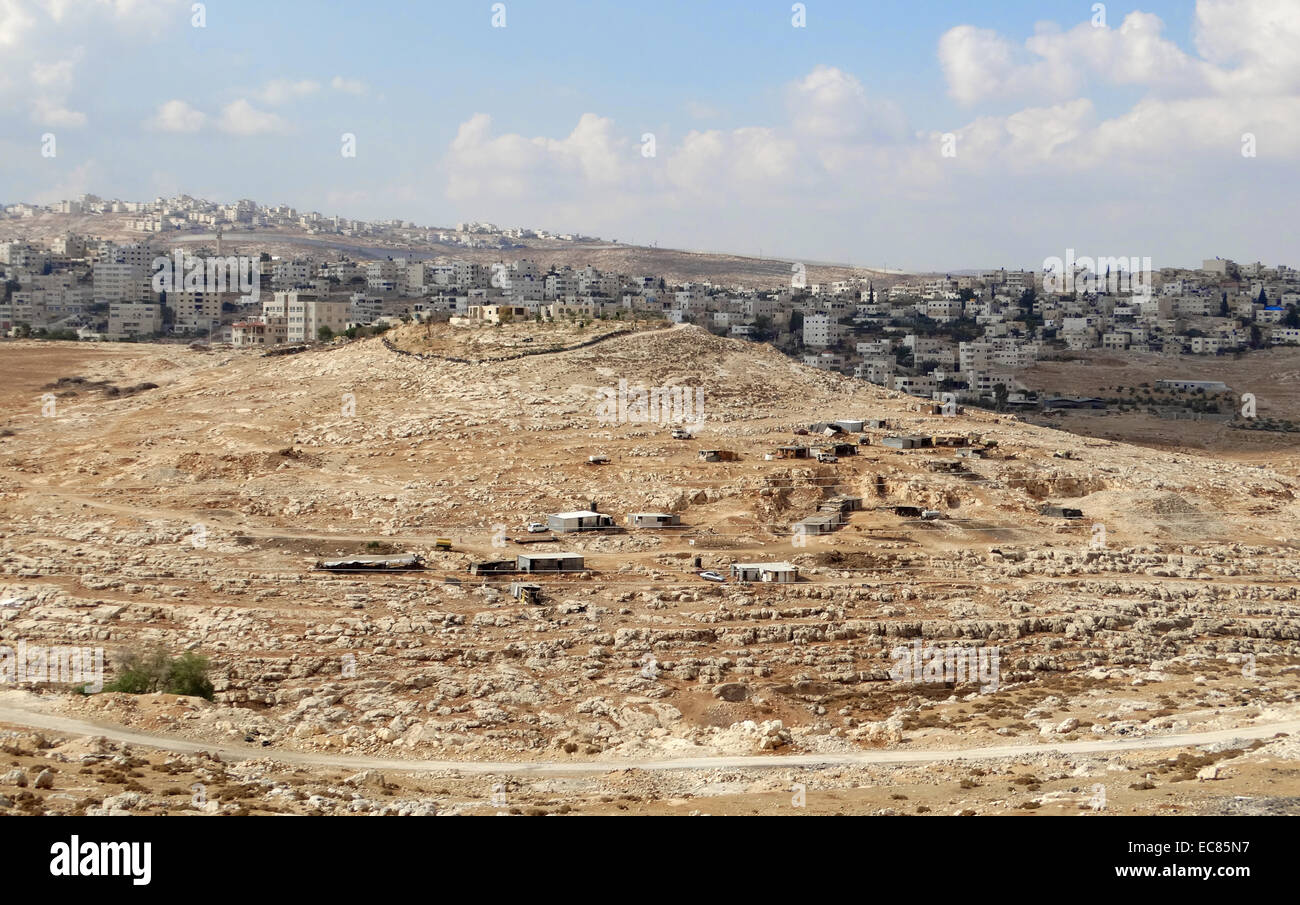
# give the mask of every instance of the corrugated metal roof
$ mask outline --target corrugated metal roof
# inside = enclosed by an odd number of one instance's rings
[[[420,559],[416,554],[358,556],[340,559],[321,561],[318,565],[324,568],[338,568],[380,566],[412,566],[419,563]]]

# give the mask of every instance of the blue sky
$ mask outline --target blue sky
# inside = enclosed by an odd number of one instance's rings
[[[1033,265],[1072,246],[1081,254],[1150,255],[1160,263],[1194,263],[1212,254],[1300,264],[1288,222],[1296,202],[1300,123],[1300,4],[1291,0],[1107,3],[1102,28],[1089,2],[806,2],[806,28],[792,28],[791,3],[623,3],[506,0],[504,28],[492,28],[492,3],[208,2],[205,28],[191,27],[191,3],[169,0],[1,0],[0,5],[0,200],[52,200],[84,191],[130,199],[181,192],[221,199],[241,197],[358,217],[398,217],[436,225],[476,218],[676,246],[927,269]],[[40,135],[56,135],[57,157],[40,157]],[[356,158],[340,155],[342,133],[356,135]],[[1258,142],[1255,157],[1240,153],[1247,132]],[[655,154],[645,155],[644,133],[654,134]]]

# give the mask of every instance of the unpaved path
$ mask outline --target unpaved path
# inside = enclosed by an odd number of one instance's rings
[[[289,764],[351,770],[378,770],[412,772],[460,772],[474,774],[584,774],[628,769],[662,771],[672,770],[757,769],[846,765],[907,764],[1028,757],[1046,754],[1086,754],[1188,747],[1237,740],[1251,740],[1300,731],[1300,719],[1239,728],[1138,738],[1027,744],[961,749],[872,750],[848,753],[780,755],[733,755],[661,759],[623,759],[574,762],[546,761],[505,762],[401,759],[314,753],[187,740],[33,711],[0,703],[0,722],[84,736],[102,736],[113,741],[188,753],[210,752],[232,760],[269,759]]]

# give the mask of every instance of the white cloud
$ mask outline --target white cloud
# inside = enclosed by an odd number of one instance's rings
[[[22,42],[35,24],[35,18],[28,8],[28,4],[18,0],[0,0],[0,45],[7,46],[17,46]]]
[[[218,121],[218,126],[221,130],[235,135],[250,136],[284,132],[287,128],[285,121],[279,116],[273,113],[258,110],[246,99],[241,98],[225,106]]]
[[[571,133],[563,139],[529,138],[516,134],[491,135],[491,117],[477,113],[461,125],[445,159],[449,174],[448,195],[454,199],[486,195],[496,197],[525,197],[542,192],[556,196],[570,189],[619,186],[631,173],[631,166],[639,156],[629,139],[616,134],[611,120],[588,113],[583,115]]]
[[[1118,29],[1094,28],[1088,22],[1065,31],[1042,25],[1020,48],[998,33],[965,25],[951,29],[940,38],[939,55],[952,97],[963,103],[1018,96],[1047,98],[1057,103],[1028,108],[1006,117],[978,118],[960,132],[959,168],[996,159],[1013,168],[1031,167],[1047,160],[1075,171],[1110,165],[1144,167],[1153,172],[1196,171],[1200,161],[1232,159],[1246,131],[1256,135],[1262,156],[1284,159],[1300,153],[1300,125],[1297,121],[1300,85],[1300,4],[1290,0],[1198,0],[1195,33],[1196,54],[1189,54],[1162,36],[1163,24],[1157,16],[1137,11],[1127,15]],[[1080,95],[1092,85],[1130,85],[1146,94],[1125,112],[1098,122],[1091,99]]]
[[[87,118],[84,113],[67,109],[60,100],[47,97],[38,97],[32,100],[31,120],[38,125],[49,127],[80,127],[86,124]]]
[[[365,94],[367,89],[365,84],[359,80],[345,78],[336,74],[331,81],[331,86],[334,90],[358,96]]]
[[[794,128],[800,133],[814,137],[839,140],[896,139],[903,137],[907,131],[906,117],[894,103],[872,98],[858,79],[843,70],[833,67],[820,65],[788,89],[787,100]]]
[[[286,79],[275,79],[270,81],[257,92],[257,97],[266,104],[273,105],[280,105],[292,100],[313,94],[320,89],[319,83],[308,79],[294,81]]]
[[[140,48],[131,44],[143,37],[156,36],[169,27],[176,27],[188,13],[189,0],[0,0],[0,55],[0,111],[11,114],[27,106],[32,120],[46,127],[78,127],[87,124],[88,115],[75,109],[71,96],[76,94],[75,68],[88,47],[93,52],[120,54],[125,45],[138,52]]]
[[[1258,94],[1290,93],[1300,89],[1300,5],[1291,0],[1202,0],[1198,3],[1195,27],[1195,44],[1199,53],[1216,67],[1213,78],[1219,91]]]
[[[1014,44],[993,31],[962,24],[951,29],[940,38],[938,50],[939,59],[948,83],[949,93],[959,102],[970,103],[1005,92],[1016,70]]]
[[[800,152],[796,142],[776,129],[765,127],[744,127],[727,131],[693,131],[687,134],[679,146],[668,151],[667,178],[672,188],[684,193],[713,197],[739,191],[767,191],[776,196],[802,178],[799,166]]]
[[[1066,31],[1044,24],[1020,46],[997,32],[968,25],[953,27],[940,38],[938,52],[951,97],[966,105],[993,98],[1022,97],[1057,101],[1077,96],[1093,85],[1139,86],[1155,97],[1183,98],[1209,94],[1227,97],[1280,95],[1300,91],[1300,4],[1292,0],[1197,0],[1194,28],[1196,55],[1190,54],[1163,36],[1164,24],[1157,15],[1136,11],[1127,14],[1119,28],[1096,28],[1086,21]]]
[[[66,59],[49,63],[37,62],[32,66],[31,73],[34,84],[46,88],[53,88],[66,89],[72,85],[73,73],[77,63],[77,59]]]
[[[136,33],[157,34],[168,27],[182,21],[188,24],[191,4],[190,0],[41,0],[40,4],[56,24],[63,25],[77,20],[92,21],[106,20],[117,28]]]
[[[183,100],[176,99],[161,103],[154,116],[145,124],[150,128],[158,131],[180,133],[191,133],[199,131],[207,119],[206,114],[193,108]]]

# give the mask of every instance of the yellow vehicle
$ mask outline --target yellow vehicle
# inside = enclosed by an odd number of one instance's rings
[[[452,542],[450,538],[436,538],[435,544],[435,548],[439,550],[450,551],[452,548]]]

